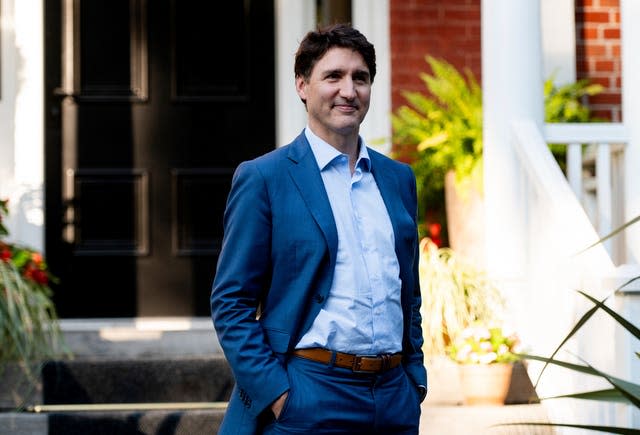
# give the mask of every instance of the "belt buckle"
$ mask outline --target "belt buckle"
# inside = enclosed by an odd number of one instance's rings
[[[361,367],[363,358],[370,358],[375,359],[379,357],[376,355],[355,355],[354,358],[352,365],[352,368],[351,368],[354,373],[369,374],[374,373],[377,371],[375,370],[363,370]]]

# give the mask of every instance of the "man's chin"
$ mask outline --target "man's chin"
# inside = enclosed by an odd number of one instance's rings
[[[358,131],[363,120],[364,119],[358,116],[353,115],[349,116],[345,116],[340,119],[336,120],[334,126],[337,131],[342,131],[347,133],[349,132]]]
[[[358,134],[359,130],[359,124],[353,124],[338,126],[337,125],[334,129],[335,132],[343,136],[347,136],[355,134]]]

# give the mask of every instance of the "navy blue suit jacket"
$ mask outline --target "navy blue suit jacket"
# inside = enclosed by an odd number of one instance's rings
[[[239,166],[234,175],[224,219],[224,237],[211,298],[212,317],[219,340],[234,374],[236,384],[219,434],[252,434],[257,432],[257,416],[290,387],[285,366],[286,356],[311,325],[327,298],[332,282],[338,246],[337,232],[329,200],[313,153],[305,136],[301,134],[290,144]],[[393,225],[402,288],[404,368],[416,385],[427,385],[425,369],[423,363],[418,272],[418,246],[416,226],[416,202],[415,179],[410,167],[369,149],[373,174]]]

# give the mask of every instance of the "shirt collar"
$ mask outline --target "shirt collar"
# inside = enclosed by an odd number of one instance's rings
[[[305,129],[305,135],[310,145],[320,171],[324,170],[332,161],[343,154],[335,148],[314,134],[308,126]],[[363,170],[371,171],[371,163],[366,144],[363,138],[359,135],[359,143],[360,143],[358,159],[356,163],[356,167],[361,166]]]

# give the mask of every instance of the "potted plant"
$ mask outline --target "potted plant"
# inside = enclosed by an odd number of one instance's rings
[[[393,139],[401,154],[411,161],[417,179],[419,203],[431,206],[445,202],[448,245],[474,261],[481,267],[484,252],[482,166],[483,144],[482,91],[471,71],[467,69],[463,74],[446,61],[427,56],[426,60],[433,74],[421,73],[420,77],[425,84],[427,92],[402,92],[408,104],[400,107],[392,115]],[[585,97],[601,93],[604,87],[582,80],[561,86],[554,85],[553,75],[544,82],[545,122],[587,122],[595,120],[586,106],[580,101]],[[562,167],[564,163],[565,146],[551,145],[551,149]],[[425,210],[420,210],[422,220]]]
[[[481,325],[503,325],[505,302],[498,288],[488,277],[486,272],[450,248],[439,248],[430,238],[422,238],[420,245],[419,274],[422,296],[421,312],[424,341],[423,350],[433,384],[438,388],[431,390],[430,401],[455,405],[463,401],[472,402],[465,398],[469,393],[465,394],[467,379],[471,378],[475,366],[492,366],[475,368],[475,372],[486,371],[498,371],[502,362],[509,366],[506,370],[511,382],[508,399],[509,403],[528,403],[536,397],[524,366],[514,354],[517,344],[517,337],[510,332],[497,327],[478,329]],[[476,345],[470,343],[470,348],[462,346],[461,340],[475,340]],[[477,348],[485,353],[477,351],[464,354],[465,350]]]
[[[504,301],[498,289],[483,271],[450,248],[439,248],[430,238],[423,238],[420,243],[419,276],[422,295],[422,305],[421,309],[424,340],[423,351],[428,361],[447,356],[447,350],[455,338],[459,336],[466,329],[476,324],[493,324],[501,320],[504,307]]]
[[[472,405],[501,405],[505,403],[511,382],[514,363],[520,359],[518,355],[520,342],[516,332],[506,330],[499,326],[488,326],[476,325],[462,331],[448,348],[448,353],[452,360],[459,364],[461,383],[465,404]]]
[[[54,305],[51,299],[52,293],[48,283],[53,279],[47,268],[46,261],[40,253],[32,249],[3,240],[8,234],[8,230],[3,224],[3,219],[8,213],[8,200],[0,200],[0,377],[3,388],[0,397],[0,408],[11,408],[21,405],[23,401],[31,395],[37,385],[36,370],[42,361],[63,352],[63,342]]]
[[[427,56],[426,60],[434,74],[421,73],[420,78],[424,81],[429,95],[418,92],[403,92],[409,104],[400,107],[392,116],[394,141],[413,163],[413,167],[417,180],[419,200],[421,204],[438,204],[444,200],[445,205],[448,243],[452,248],[481,265],[483,246],[483,232],[476,229],[483,227],[482,191],[482,91],[471,71],[467,70],[462,74],[446,61]]]

